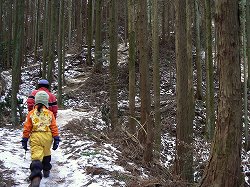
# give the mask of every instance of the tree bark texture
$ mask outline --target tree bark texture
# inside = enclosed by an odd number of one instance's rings
[[[246,2],[246,30],[247,46],[247,56],[248,58],[247,57],[248,61],[248,88],[250,85],[250,1],[248,0]]]
[[[206,21],[206,126],[208,138],[211,140],[213,136],[214,132],[215,125],[215,121],[214,102],[214,87],[213,68],[212,48],[212,28],[211,9],[211,0],[207,0],[205,1]]]
[[[102,70],[102,54],[101,37],[101,25],[102,27],[101,20],[101,10],[102,0],[96,0],[96,16],[95,33],[95,66],[94,71],[97,72],[101,72]]]
[[[2,14],[3,10],[2,12],[3,8],[2,10],[3,0],[0,0],[0,44],[3,40],[3,25],[2,27],[3,23],[2,18]]]
[[[129,116],[129,129],[130,133],[135,134],[136,130],[135,109],[135,103],[136,87],[135,89],[136,84],[135,82],[136,77],[135,73],[136,53],[136,47],[135,28],[135,22],[134,24],[135,18],[134,13],[135,7],[134,3],[136,2],[133,0],[128,0],[128,28],[129,48]]]
[[[118,66],[117,62],[118,46],[118,32],[117,28],[118,24],[117,9],[117,4],[116,0],[111,0],[110,5],[110,24],[109,28],[110,50],[110,105],[111,127],[114,131],[118,126],[118,112],[117,93],[117,70]]]
[[[196,97],[198,100],[202,100],[202,73],[201,56],[201,48],[200,31],[200,14],[199,9],[198,0],[194,0],[195,12],[195,30],[196,36],[195,40],[196,52],[196,65],[197,73],[196,80],[197,78],[196,93]]]
[[[92,23],[93,25],[92,20],[92,0],[90,0],[89,2],[88,0],[87,15],[87,37],[86,35],[87,39],[87,46],[88,44],[87,51],[87,62],[86,62],[88,66],[92,65],[91,47],[92,45]]]
[[[176,87],[177,91],[177,114],[176,118],[177,124],[176,151],[177,149],[176,160],[176,167],[177,165],[176,171],[179,176],[184,180],[189,181],[192,174],[192,164],[188,161],[190,161],[190,145],[190,139],[188,119],[188,89],[188,76],[187,71],[188,73],[187,55],[187,48],[186,41],[187,43],[186,28],[186,1],[180,0],[175,1],[176,18],[175,39],[176,55],[176,59],[177,71],[176,69],[177,77],[177,83]]]
[[[153,16],[152,23],[153,21],[152,28],[152,42],[153,62],[153,77],[154,97],[154,108],[155,136],[155,149],[157,153],[157,157],[160,158],[161,148],[161,123],[160,104],[160,69],[159,60],[160,62],[159,55],[159,29],[158,10],[158,0],[153,0],[152,5],[152,18]]]
[[[63,102],[62,101],[62,86],[63,72],[62,68],[63,68],[63,59],[64,52],[63,54],[64,48],[63,42],[64,34],[64,0],[60,1],[59,22],[59,27],[58,44],[58,98],[57,96],[58,102],[58,106],[61,107],[62,107]]]
[[[47,75],[46,74],[47,70],[46,72],[47,67],[48,55],[48,29],[49,29],[48,25],[49,13],[48,14],[49,10],[49,0],[45,0],[45,5],[43,21],[43,54],[42,71],[42,77],[45,78],[46,78]]]
[[[149,83],[149,72],[148,49],[148,34],[147,30],[148,26],[147,11],[147,0],[142,0],[138,2],[138,14],[137,23],[138,31],[137,35],[139,55],[140,82],[140,87],[141,109],[141,118],[140,123],[139,138],[140,142],[144,145],[144,160],[146,164],[152,160],[152,148],[153,150],[152,134],[153,130],[151,122],[150,109],[151,102],[150,98]]]
[[[17,115],[17,94],[19,89],[21,73],[22,54],[22,38],[24,35],[24,1],[17,1],[16,4],[15,18],[14,41],[14,47],[15,47],[13,63],[12,68],[12,78],[11,103],[11,120],[13,125],[17,126],[19,123]]]
[[[56,4],[55,0],[50,0],[50,6],[49,4],[50,9],[49,18],[49,25],[48,42],[48,49],[49,49],[48,53],[49,57],[48,61],[47,78],[51,86],[52,80],[53,82],[53,77],[54,61],[55,42],[56,26],[56,20],[55,22],[56,17],[56,13],[57,9],[56,8]]]
[[[138,9],[137,28],[138,28],[137,35],[137,40],[139,54],[140,76],[140,87],[141,107],[141,125],[139,133],[139,140],[143,145],[146,141],[146,124],[149,117],[149,114],[147,100],[147,94],[146,96],[147,90],[147,76],[148,70],[147,49],[147,10],[146,8],[147,0],[141,0],[144,2],[139,2],[138,5]]]
[[[187,134],[187,142],[189,146],[186,148],[189,148],[188,153],[187,159],[189,164],[189,169],[188,180],[189,182],[193,182],[193,133],[193,129],[194,109],[194,96],[193,77],[193,60],[192,51],[193,47],[192,42],[192,12],[193,8],[192,3],[193,5],[193,0],[186,0],[186,11],[187,31],[186,29],[187,35],[187,62],[188,82],[188,91],[187,95],[188,99],[188,113],[187,130],[186,128]]]
[[[216,15],[215,19],[218,33],[218,37],[217,41],[218,51],[219,79],[220,83],[219,90],[218,119],[217,119],[215,135],[213,140],[211,156],[210,157],[202,179],[200,185],[200,186],[205,187],[209,186],[238,187],[242,184],[241,171],[241,159],[242,127],[242,123],[241,119],[242,115],[242,102],[240,68],[240,58],[239,19],[238,0],[221,0],[215,2],[216,6]]]

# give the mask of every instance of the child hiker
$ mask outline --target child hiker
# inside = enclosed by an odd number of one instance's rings
[[[44,91],[49,95],[48,104],[49,105],[48,109],[53,112],[53,113],[56,119],[57,115],[57,112],[58,108],[56,96],[50,92],[49,87],[50,87],[49,84],[48,80],[44,79],[42,79],[38,81],[38,88],[37,90],[33,90],[29,96],[28,95],[27,104],[28,111],[30,111],[34,108],[35,102],[35,97],[36,93],[40,91]]]
[[[30,165],[31,174],[30,174],[29,178],[31,181],[31,187],[39,187],[42,176],[42,169],[43,171],[43,175],[45,178],[49,177],[50,171],[52,167],[50,163],[51,159],[51,147],[53,141],[53,145],[52,149],[55,150],[57,149],[60,141],[58,129],[56,122],[55,117],[52,112],[48,109],[48,103],[49,95],[44,91],[39,91],[35,96],[35,104],[34,109],[29,112],[26,118],[23,129],[22,145],[23,149],[28,150],[27,145],[28,139],[30,139],[31,159],[32,161]]]

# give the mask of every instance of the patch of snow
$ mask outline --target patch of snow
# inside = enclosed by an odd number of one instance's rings
[[[110,144],[105,144],[99,148],[93,148],[92,145],[96,142],[78,140],[80,139],[72,135],[72,141],[64,139],[65,133],[68,133],[62,130],[64,125],[65,125],[72,119],[79,119],[84,116],[89,116],[89,113],[75,111],[71,109],[59,110],[57,120],[60,132],[62,129],[61,135],[62,142],[60,143],[59,148],[55,151],[52,150],[52,162],[51,160],[52,168],[50,178],[43,178],[39,187],[69,187],[78,186],[76,187],[95,186],[104,187],[111,186],[115,183],[119,184],[119,186],[125,186],[124,182],[117,181],[113,179],[108,175],[92,175],[86,173],[85,168],[89,166],[100,168],[103,168],[109,171],[120,171],[125,172],[124,168],[115,164],[116,159],[118,159],[117,155],[119,152]],[[0,160],[3,161],[4,166],[14,171],[12,177],[16,183],[15,187],[27,187],[29,183],[28,181],[28,177],[30,173],[29,166],[31,162],[30,154],[29,150],[25,153],[21,146],[22,129],[14,129],[0,128]],[[80,149],[80,157],[73,157],[77,155],[72,148],[64,149],[66,143],[72,143],[72,145]]]

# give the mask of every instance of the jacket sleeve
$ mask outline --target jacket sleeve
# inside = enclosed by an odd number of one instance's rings
[[[31,113],[30,111],[27,116],[24,124],[23,133],[23,138],[29,138],[32,130],[32,126],[33,128],[31,118],[30,117]]]
[[[52,105],[52,109],[55,119],[57,117],[58,105],[54,105],[53,107]]]
[[[52,117],[52,119],[50,127],[52,134],[53,137],[58,136],[59,136],[58,126],[57,128],[57,126],[55,117],[52,113],[51,111]]]
[[[27,100],[27,105],[28,111],[30,111],[34,108],[35,102],[35,92],[33,91],[29,96]]]
[[[54,96],[51,92],[50,94],[49,105],[49,110],[53,112],[55,118],[57,118],[57,113],[58,109],[57,100],[55,96],[55,94]]]

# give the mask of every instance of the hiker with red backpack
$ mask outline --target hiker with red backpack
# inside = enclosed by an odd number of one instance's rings
[[[28,111],[31,111],[33,108],[35,104],[35,96],[37,92],[41,91],[45,91],[49,96],[49,98],[48,103],[49,107],[48,109],[53,112],[53,113],[56,119],[57,115],[58,108],[56,96],[50,92],[49,88],[49,84],[48,80],[44,79],[42,79],[38,81],[38,89],[33,91],[32,91],[27,100]]]
[[[49,177],[50,171],[52,167],[51,163],[51,145],[53,150],[57,149],[60,141],[58,129],[55,118],[54,113],[48,110],[49,106],[49,95],[44,91],[38,91],[35,95],[35,101],[33,109],[29,112],[26,118],[23,129],[22,144],[23,149],[28,150],[27,145],[28,140],[29,140],[31,152],[31,159],[32,161],[30,165],[31,174],[30,174],[29,178],[31,181],[31,187],[39,187],[42,176],[42,171],[45,178]]]

